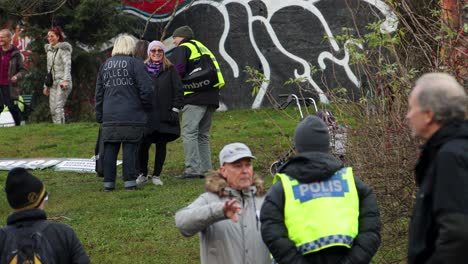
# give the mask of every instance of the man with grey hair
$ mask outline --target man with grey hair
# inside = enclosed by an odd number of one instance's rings
[[[270,263],[268,251],[261,237],[261,227],[259,219],[259,212],[264,200],[265,190],[263,180],[253,172],[253,161],[256,157],[252,153],[248,146],[242,143],[237,142],[225,145],[219,154],[220,168],[216,171],[212,171],[206,176],[205,183],[206,192],[200,195],[196,200],[186,207],[178,211],[175,216],[176,227],[184,236],[189,237],[200,233],[200,255],[202,264],[229,264],[248,263],[265,264]]]
[[[7,29],[2,29],[0,32],[0,47],[1,45],[0,54],[0,114],[3,110],[3,104],[7,106],[15,122],[15,126],[19,126],[21,122],[21,114],[18,106],[14,104],[14,100],[18,95],[14,91],[12,86],[17,85],[18,81],[23,77],[26,71],[23,62],[22,56],[18,48],[11,44],[12,36],[11,32]]]
[[[465,118],[468,100],[465,90],[452,76],[444,73],[428,73],[419,78],[409,97],[409,108],[406,117],[412,132],[413,137],[418,137],[426,141],[423,146],[415,170],[416,183],[419,188],[416,197],[416,201],[410,226],[408,256],[408,263],[466,263],[466,252],[468,252],[468,122]]]

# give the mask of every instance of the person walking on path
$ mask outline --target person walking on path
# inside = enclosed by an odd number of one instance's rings
[[[19,107],[13,101],[19,96],[14,91],[12,86],[17,85],[18,81],[23,77],[26,71],[24,65],[22,56],[18,48],[11,44],[12,34],[8,29],[2,29],[0,32],[0,44],[1,48],[0,53],[0,114],[3,110],[5,105],[7,106],[14,120],[16,126],[21,125],[21,113]]]
[[[45,49],[47,56],[47,70],[51,72],[53,81],[52,85],[49,87],[44,83],[43,94],[49,97],[49,105],[53,123],[56,124],[65,124],[65,113],[64,108],[68,97],[72,90],[72,85],[71,66],[72,62],[71,57],[72,51],[72,47],[69,43],[64,41],[64,37],[61,28],[57,26],[48,30],[47,38],[49,43],[45,45]]]

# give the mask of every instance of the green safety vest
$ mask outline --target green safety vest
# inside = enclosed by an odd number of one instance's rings
[[[285,195],[284,218],[290,240],[294,241],[297,248],[303,255],[333,246],[344,246],[350,249],[354,239],[358,233],[359,203],[359,199],[354,180],[352,169],[351,167],[345,167],[335,173],[332,177],[325,181],[309,183],[301,183],[285,174],[276,174],[274,182],[280,179],[283,185]]]
[[[195,40],[189,40],[196,43],[202,54],[200,54],[194,44],[187,42],[180,44],[180,46],[185,46],[190,49],[191,53],[189,60],[193,60],[199,57],[203,54],[206,54],[210,56],[217,71],[218,83],[217,83],[212,87],[221,89],[225,84],[224,78],[222,74],[218,63],[215,57],[211,51],[205,46],[200,42]],[[195,92],[192,91],[185,91],[184,95],[190,94]]]
[[[18,96],[18,100],[13,103],[17,105],[18,105],[19,110],[22,112],[24,112],[24,100],[22,96],[20,96],[22,95]],[[5,104],[3,108],[0,109],[1,110],[0,113],[3,112],[8,112],[9,110],[9,109],[6,104]]]

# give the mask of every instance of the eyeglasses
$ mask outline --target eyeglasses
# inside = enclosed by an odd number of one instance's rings
[[[152,53],[163,53],[165,52],[161,49],[153,49],[149,51]]]

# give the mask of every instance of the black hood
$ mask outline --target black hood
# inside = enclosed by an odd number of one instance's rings
[[[291,159],[281,167],[279,169],[278,173],[284,173],[300,182],[306,183],[322,181],[327,179],[331,177],[337,171],[343,167],[343,163],[338,159],[332,155],[328,153],[322,152],[305,152],[295,156]]]

